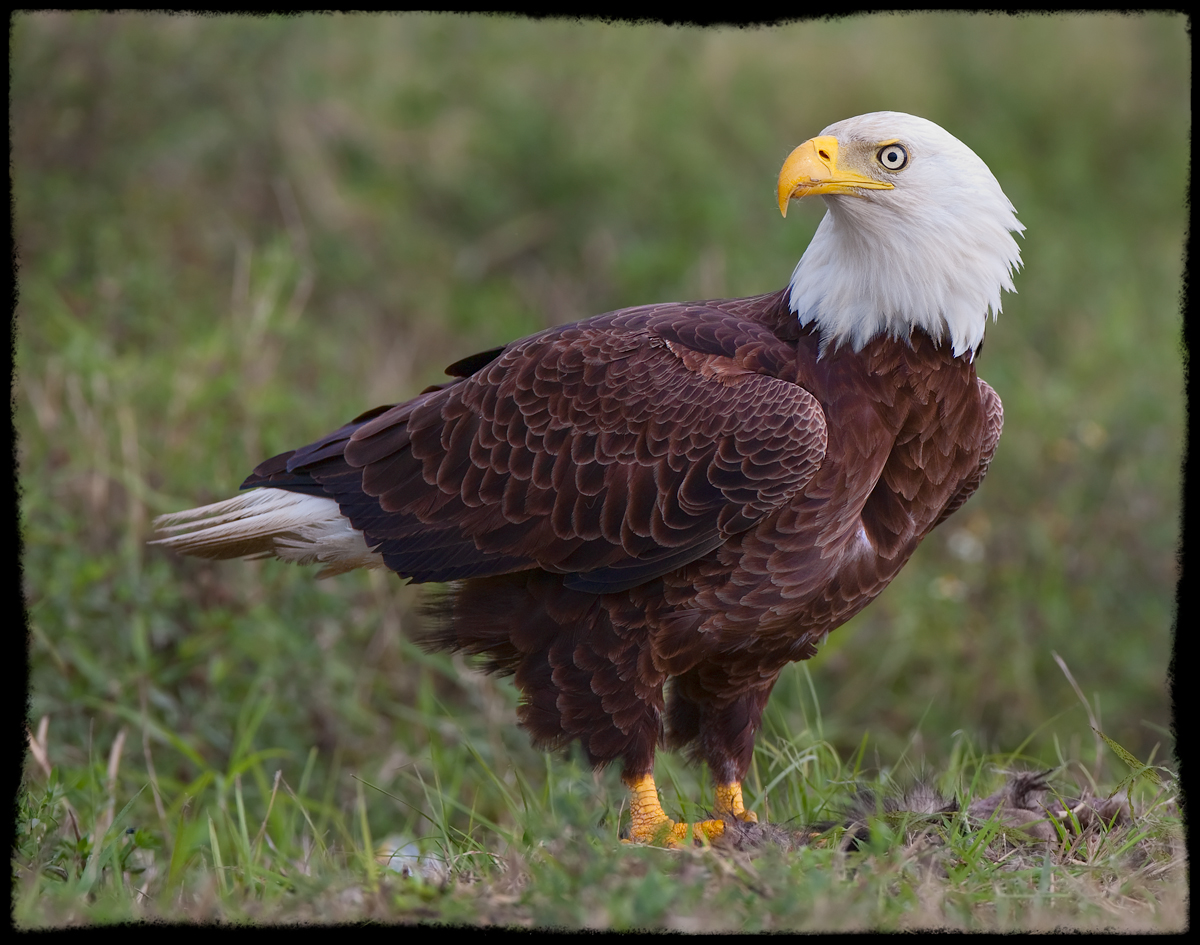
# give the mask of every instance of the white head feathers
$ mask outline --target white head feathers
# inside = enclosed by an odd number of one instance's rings
[[[924,119],[897,112],[878,112],[834,123],[821,133],[836,139],[833,161],[840,167],[892,185],[892,189],[866,189],[837,193],[821,191],[828,209],[790,282],[790,306],[802,324],[816,323],[822,330],[822,345],[849,342],[856,350],[881,332],[903,339],[917,326],[936,339],[949,339],[954,356],[979,348],[989,311],[994,319],[1001,309],[1001,290],[1014,291],[1012,273],[1020,267],[1020,251],[1012,234],[1024,229],[996,179],[978,155],[937,125]],[[897,143],[903,151],[885,153]]]

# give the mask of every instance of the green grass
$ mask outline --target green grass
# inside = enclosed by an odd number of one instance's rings
[[[837,118],[888,107],[939,121],[988,161],[1027,225],[1018,291],[988,334],[979,369],[1005,401],[1005,437],[981,492],[927,543],[884,595],[776,687],[747,788],[753,806],[776,821],[821,819],[854,780],[889,783],[932,771],[948,790],[990,791],[1003,769],[1063,766],[1062,780],[1115,788],[1127,769],[1090,730],[1091,721],[1143,761],[1172,765],[1166,674],[1173,614],[1183,429],[1180,293],[1190,106],[1186,22],[1181,16],[884,16],[736,31],[469,17],[210,18],[42,13],[17,17],[12,38],[12,157],[19,270],[14,393],[31,684],[28,723],[45,761],[27,758],[14,863],[16,919],[23,926],[117,922],[136,916],[257,921],[451,921],[632,928],[1173,927],[1183,923],[1176,813],[1145,783],[1134,794],[1141,820],[1087,850],[998,853],[974,831],[951,827],[936,882],[910,861],[907,841],[850,855],[815,847],[757,857],[625,848],[618,843],[622,797],[615,771],[595,779],[575,755],[547,760],[515,726],[513,687],[409,644],[421,593],[379,573],[322,580],[282,564],[185,561],[146,546],[153,515],[229,496],[258,460],[321,435],[367,407],[411,397],[455,359],[549,325],[639,302],[760,293],[782,286],[820,217],[813,209],[779,220],[771,189],[787,151]],[[705,774],[663,754],[657,774],[668,810],[693,816],[712,795]],[[384,841],[447,865],[406,880],[370,855]]]
[[[342,922],[356,920],[632,929],[662,927],[691,931],[955,927],[964,928],[1163,928],[1185,923],[1182,837],[1168,779],[1167,791],[1138,788],[1134,823],[1076,833],[1068,824],[1059,843],[1039,843],[998,822],[974,823],[959,815],[931,822],[909,815],[885,815],[872,822],[872,838],[855,850],[837,825],[791,853],[770,845],[752,855],[716,849],[669,850],[621,846],[616,811],[607,810],[588,773],[574,763],[508,774],[475,755],[466,764],[489,778],[502,807],[501,825],[482,815],[479,795],[464,800],[450,781],[468,776],[462,764],[438,759],[432,785],[414,769],[391,792],[354,778],[354,800],[338,805],[311,792],[315,751],[294,787],[263,751],[249,754],[181,789],[154,778],[145,789],[160,810],[157,825],[134,826],[131,813],[140,796],[123,801],[121,748],[115,745],[69,785],[55,768],[24,796],[14,866],[17,919],[55,925],[165,918],[243,922]],[[774,820],[794,827],[837,816],[847,785],[870,783],[886,793],[912,776],[888,770],[866,779],[861,756],[843,761],[809,729],[785,740],[765,739],[756,757],[756,773],[768,782],[770,798],[751,789],[749,801]],[[941,791],[969,801],[995,787],[997,770],[1030,763],[1026,757],[984,757],[961,735],[949,763],[935,780]],[[406,827],[380,837],[370,825],[382,808]],[[695,786],[671,768],[665,795]],[[35,738],[38,761],[56,748],[41,731]],[[426,800],[429,813],[414,820],[406,797]]]

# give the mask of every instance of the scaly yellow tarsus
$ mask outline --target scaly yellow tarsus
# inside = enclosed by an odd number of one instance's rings
[[[714,804],[716,813],[723,816],[727,815],[744,822],[751,823],[757,823],[758,819],[755,813],[744,808],[742,789],[740,782],[732,782],[728,784],[717,784]]]
[[[629,837],[625,842],[677,846],[686,841],[699,840],[712,840],[724,833],[726,823],[721,820],[707,820],[692,824],[676,822],[670,819],[663,810],[659,801],[656,787],[652,774],[647,774],[639,777],[623,779],[630,792],[631,827]],[[740,784],[737,797],[740,803]]]

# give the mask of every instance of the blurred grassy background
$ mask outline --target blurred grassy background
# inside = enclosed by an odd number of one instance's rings
[[[122,728],[143,733],[163,791],[181,799],[242,771],[267,795],[264,764],[334,805],[354,803],[357,776],[402,798],[371,797],[371,832],[418,831],[413,808],[429,809],[421,784],[435,784],[489,818],[507,816],[495,782],[544,785],[594,824],[605,802],[618,804],[614,771],[597,784],[577,761],[550,767],[513,725],[513,688],[409,645],[419,593],[386,576],[353,574],[322,582],[285,565],[185,561],[146,546],[152,515],[229,496],[259,459],[312,440],[366,408],[411,397],[454,359],[548,326],[635,303],[761,293],[784,285],[822,212],[803,204],[783,222],[774,205],[774,178],[789,149],[835,120],[880,108],[913,112],[942,124],[987,160],[1027,225],[1018,290],[989,331],[979,370],[1005,401],[1006,430],[986,484],[970,504],[928,541],[894,585],[807,664],[788,671],[772,698],[763,748],[812,729],[846,757],[866,741],[866,764],[944,763],[965,736],[986,751],[1023,749],[1032,761],[1095,760],[1086,715],[1051,654],[1062,656],[1110,735],[1142,758],[1171,752],[1166,684],[1176,574],[1183,412],[1180,295],[1191,59],[1182,16],[877,16],[741,31],[427,15],[271,18],[40,14],[15,18],[11,46],[12,160],[19,269],[15,393],[26,601],[31,631],[31,720],[48,716],[52,760],[65,771],[95,770]],[[126,747],[129,794],[146,783],[146,764]],[[684,789],[697,782],[665,758]]]

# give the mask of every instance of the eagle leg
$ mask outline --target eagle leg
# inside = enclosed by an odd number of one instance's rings
[[[766,678],[764,684],[752,690],[730,698],[723,690],[727,688],[725,667],[712,662],[697,665],[674,679],[667,710],[667,742],[674,748],[689,748],[693,754],[707,763],[716,783],[714,815],[728,821],[736,820],[746,823],[758,823],[758,816],[744,807],[742,783],[751,763],[755,735],[760,727],[763,711],[778,674]]]
[[[711,841],[724,833],[726,825],[724,820],[706,820],[691,824],[676,822],[668,817],[661,806],[652,773],[622,778],[630,792],[631,827],[629,837],[622,842],[677,846],[688,840],[701,843]],[[740,785],[737,785],[737,796],[740,803]]]

